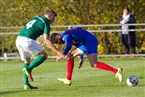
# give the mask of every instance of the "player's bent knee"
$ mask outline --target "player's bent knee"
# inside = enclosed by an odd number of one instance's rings
[[[47,53],[44,51],[43,51],[37,55],[44,56],[46,59],[48,57]]]
[[[43,56],[46,58],[49,56],[45,53],[43,53]]]
[[[74,59],[73,55],[69,53],[67,56],[67,59]]]
[[[30,57],[22,59],[23,62],[24,60],[24,63],[30,63]]]
[[[46,58],[49,56],[47,54],[43,56]]]
[[[74,59],[74,57],[67,57],[67,60],[72,59]]]

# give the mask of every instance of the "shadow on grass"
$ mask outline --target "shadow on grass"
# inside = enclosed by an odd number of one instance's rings
[[[14,90],[5,90],[7,91],[2,90],[0,93],[1,96],[0,97],[4,95],[15,94],[24,93],[30,91],[37,91],[35,90],[26,90],[20,89],[16,89]]]
[[[145,79],[144,78],[143,76],[141,76],[137,78],[141,79]]]
[[[23,90],[12,90],[14,91],[11,90],[9,91],[1,91],[0,93],[1,97],[2,95],[13,94],[20,92],[18,93],[22,92],[26,92]]]

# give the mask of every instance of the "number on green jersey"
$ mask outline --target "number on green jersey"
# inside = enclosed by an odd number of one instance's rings
[[[31,21],[26,24],[26,28],[28,29],[32,27],[32,26],[36,21],[37,20],[33,20]]]

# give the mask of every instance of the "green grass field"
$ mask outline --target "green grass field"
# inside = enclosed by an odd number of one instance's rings
[[[0,92],[0,97],[145,97],[145,58],[141,57],[139,58],[135,57],[137,58],[100,58],[99,61],[102,61],[114,67],[122,67],[124,70],[124,82],[120,83],[115,77],[113,73],[106,71],[105,71],[90,67],[90,66],[87,59],[86,58],[82,68],[80,69],[77,68],[77,59],[76,61],[74,69],[72,84],[71,86],[67,86],[57,81],[57,77],[65,77],[66,71],[65,73],[66,64],[65,60],[61,60],[60,62],[55,62],[55,60],[51,59],[49,59],[46,61],[40,66],[34,69],[33,72],[34,82],[31,82],[32,85],[37,86],[40,88],[37,90],[32,90],[24,91],[23,89],[22,70],[21,72],[22,64],[24,64],[20,61],[0,61]],[[139,85],[135,87],[128,87],[126,84],[126,78],[131,75],[136,75],[139,79]]]

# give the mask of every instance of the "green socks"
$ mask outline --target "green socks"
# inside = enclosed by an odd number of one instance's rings
[[[29,70],[31,70],[36,67],[43,63],[46,59],[44,56],[38,56],[28,67]]]
[[[31,72],[32,70],[32,69],[38,66],[46,60],[47,59],[43,56],[38,56],[31,64],[27,63],[24,63],[23,68],[22,69],[27,67]],[[26,74],[23,72],[23,76],[24,84],[29,84],[29,82]]]
[[[27,63],[24,63],[22,70],[23,76],[24,84],[29,84],[29,82],[27,76],[23,71],[23,68],[25,68],[29,66],[31,64]]]

